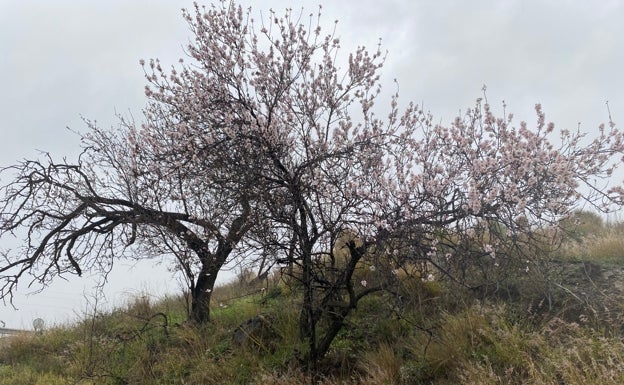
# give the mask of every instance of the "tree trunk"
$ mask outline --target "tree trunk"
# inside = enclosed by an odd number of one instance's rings
[[[232,241],[230,236],[227,241],[220,242],[216,252],[213,254],[199,254],[199,258],[203,265],[194,288],[192,292],[190,320],[200,324],[210,322],[210,303],[212,294],[218,274],[226,262],[228,257],[233,249],[232,244],[238,242],[244,231],[240,231],[243,217],[242,216],[234,222],[240,222],[232,225],[236,238]]]
[[[302,282],[304,289],[304,293],[299,325],[300,327],[300,337],[302,341],[307,341],[308,343],[310,359],[312,362],[316,361],[316,325],[314,314],[314,304],[313,287],[310,256],[304,254],[302,270]]]
[[[194,289],[192,292],[190,320],[199,324],[210,322],[210,304],[212,292],[216,281],[218,271],[212,273],[204,273],[200,274]]]
[[[324,335],[321,339],[316,348],[316,353],[318,357],[322,357],[328,352],[331,345],[333,341],[337,335],[344,325],[344,321],[351,309],[350,308],[346,310],[345,309],[344,314],[337,315],[331,322],[330,325]]]

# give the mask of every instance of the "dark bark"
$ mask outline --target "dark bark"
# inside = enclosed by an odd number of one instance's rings
[[[243,207],[242,213],[233,221],[226,236],[219,239],[218,245],[215,253],[211,254],[202,250],[207,249],[207,244],[197,250],[199,258],[203,265],[196,282],[192,290],[191,310],[190,317],[191,321],[199,323],[205,323],[210,321],[210,304],[212,292],[219,272],[226,262],[233,250],[234,246],[240,242],[242,238],[252,226],[250,216],[251,207],[247,201],[243,201],[242,205]]]
[[[300,339],[307,342],[309,351],[308,354],[308,361],[312,362],[313,366],[317,360],[316,345],[316,320],[314,304],[314,298],[313,277],[311,256],[311,252],[305,252],[302,258],[302,281],[304,292],[299,324],[300,330]]]
[[[210,321],[210,306],[212,291],[214,287],[217,276],[216,272],[213,274],[208,274],[200,275],[192,292],[190,320],[197,323],[205,323]]]
[[[301,338],[308,343],[308,354],[302,358],[303,364],[313,373],[317,372],[319,360],[326,355],[336,337],[344,326],[347,318],[357,307],[358,302],[365,296],[385,289],[383,284],[358,290],[354,289],[353,276],[358,264],[373,244],[372,242],[366,242],[359,247],[352,240],[348,245],[350,256],[349,262],[335,277],[331,282],[321,280],[314,270],[311,259],[306,265],[306,259],[304,254],[302,270],[302,280],[304,291],[303,305],[300,320],[300,326]]]

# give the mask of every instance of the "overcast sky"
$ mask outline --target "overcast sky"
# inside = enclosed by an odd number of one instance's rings
[[[390,92],[395,90],[392,80],[398,79],[402,101],[412,100],[425,106],[441,123],[449,122],[459,111],[471,107],[485,83],[488,88],[488,101],[500,112],[503,99],[517,120],[534,122],[533,105],[541,102],[547,115],[560,128],[575,128],[580,121],[581,129],[591,132],[608,119],[605,101],[609,102],[614,121],[624,123],[624,1],[550,1],[342,0],[323,3],[323,25],[332,29],[334,20],[339,20],[337,31],[345,51],[362,44],[374,48],[380,38],[389,55],[383,71],[383,80]],[[166,0],[112,0],[68,1],[0,0],[0,116],[1,144],[0,165],[7,166],[21,159],[39,156],[37,150],[48,151],[57,157],[74,158],[79,148],[79,138],[67,129],[86,130],[79,116],[95,119],[103,126],[116,125],[115,113],[142,115],[144,81],[139,59],[160,58],[164,64],[173,64],[183,55],[182,48],[191,36],[179,9],[192,6],[192,1]],[[27,296],[28,289],[22,284],[15,303],[19,311],[0,305],[0,317],[9,327],[30,328],[34,318],[40,317],[50,324],[74,319],[88,307],[84,299],[92,295],[93,278],[58,282],[41,294]],[[105,292],[109,304],[119,303],[133,294],[148,292],[158,295],[179,290],[179,285],[165,267],[142,264],[134,267],[118,265]],[[317,10],[319,1],[267,1],[242,2],[253,7],[253,14],[260,19],[260,11],[305,8],[304,15]]]

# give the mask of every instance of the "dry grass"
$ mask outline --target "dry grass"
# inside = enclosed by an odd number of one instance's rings
[[[619,338],[602,336],[572,323],[568,323],[554,318],[543,330],[531,332],[521,331],[510,340],[506,333],[495,335],[505,346],[505,351],[516,350],[513,356],[518,360],[514,362],[504,362],[503,366],[496,356],[489,356],[464,362],[461,369],[457,373],[457,382],[468,384],[586,384],[624,384],[624,346]],[[518,350],[518,342],[525,346]],[[521,341],[529,341],[528,345]]]
[[[618,336],[612,336],[556,318],[544,325],[532,328],[512,323],[505,305],[473,305],[457,313],[444,313],[439,316],[437,326],[426,332],[409,324],[400,325],[404,320],[385,320],[386,324],[397,323],[393,330],[384,336],[385,342],[360,339],[351,331],[337,341],[337,351],[347,343],[360,349],[353,367],[346,372],[329,374],[318,378],[320,384],[456,384],[624,384],[624,345]],[[122,342],[101,327],[116,325],[122,312],[118,311],[112,319],[102,318],[101,324],[85,323],[74,328],[50,330],[43,335],[14,336],[0,354],[0,384],[173,384],[310,384],[312,377],[297,367],[295,358],[296,333],[287,332],[284,342],[272,353],[237,348],[230,343],[232,330],[251,308],[260,305],[247,301],[221,310],[215,323],[204,328],[182,325],[170,329],[166,336],[159,327]],[[283,316],[275,322],[282,331],[296,329],[296,312],[282,307]],[[126,331],[137,326],[126,313],[123,321]],[[366,310],[372,313],[378,304],[373,301]],[[366,322],[370,322],[381,315],[371,315]],[[379,326],[368,325],[379,333]]]
[[[624,264],[624,223],[616,222],[604,224],[599,217],[584,212],[577,215],[580,217],[576,226],[569,225],[568,236],[564,241],[561,249],[557,253],[559,258],[619,265]]]
[[[455,290],[442,281],[428,281],[406,274],[400,276],[402,286],[397,293],[367,297],[360,304],[336,339],[326,360],[324,373],[306,373],[297,359],[305,348],[298,338],[299,297],[275,277],[270,280],[268,290],[257,290],[264,285],[249,282],[248,275],[214,291],[213,323],[202,327],[185,324],[186,311],[183,298],[169,298],[154,302],[145,295],[130,299],[124,308],[90,317],[77,324],[49,330],[42,334],[20,335],[5,339],[0,350],[0,385],[121,384],[294,384],[362,384],[431,384],[436,385],[465,384],[624,384],[624,331],[621,326],[624,308],[607,301],[609,317],[599,314],[585,323],[576,323],[563,316],[573,299],[542,315],[537,321],[520,312],[526,304],[464,301]],[[586,235],[581,240],[570,240],[565,246],[566,257],[608,266],[624,263],[624,226],[602,225],[600,233]],[[253,349],[236,346],[232,341],[233,332],[241,323],[258,314],[269,315],[279,336],[270,349]],[[624,275],[610,274],[604,281],[617,280],[612,286],[624,288]],[[529,280],[519,280],[520,292],[529,292],[532,287]],[[600,294],[609,297],[608,286],[600,286]],[[599,309],[594,302],[589,309]],[[393,302],[400,296],[401,303]]]
[[[367,352],[363,356],[360,363],[361,371],[364,373],[362,377],[362,384],[368,385],[379,384],[385,384],[389,385],[401,383],[402,376],[401,372],[403,361],[389,344],[383,342],[376,350]]]

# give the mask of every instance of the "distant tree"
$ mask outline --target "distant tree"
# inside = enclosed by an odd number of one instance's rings
[[[156,59],[146,64],[148,106],[140,129],[122,120],[124,130],[106,133],[91,124],[91,133],[85,136],[85,154],[76,165],[28,162],[13,167],[19,177],[5,185],[0,236],[26,228],[26,249],[6,254],[2,273],[17,268],[19,273],[5,276],[5,296],[24,272],[42,272],[34,277],[45,281],[53,275],[87,266],[107,266],[116,258],[140,251],[156,256],[172,250],[186,276],[195,279],[193,319],[207,321],[209,296],[216,274],[228,258],[237,254],[252,258],[254,251],[275,263],[285,265],[302,290],[300,333],[308,348],[302,357],[311,368],[323,356],[361,298],[396,284],[394,272],[406,266],[418,264],[465,283],[476,269],[485,273],[509,266],[529,268],[534,246],[550,236],[549,231],[584,201],[604,211],[623,202],[624,188],[601,189],[599,182],[610,178],[624,147],[622,135],[613,125],[601,126],[595,140],[565,129],[555,138],[554,124],[547,124],[539,104],[535,129],[522,122],[514,128],[511,115],[497,118],[484,98],[448,126],[434,124],[431,116],[412,103],[400,112],[398,94],[390,95],[388,110],[379,116],[380,74],[385,56],[379,47],[371,53],[362,47],[343,57],[336,34],[321,35],[320,14],[301,24],[301,15],[288,10],[282,18],[271,12],[266,20],[256,21],[233,2],[221,1],[216,6],[183,13],[196,39],[186,48],[190,61],[166,72]]]

